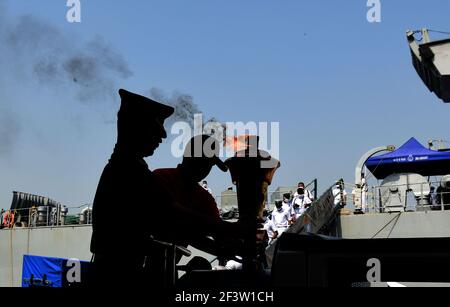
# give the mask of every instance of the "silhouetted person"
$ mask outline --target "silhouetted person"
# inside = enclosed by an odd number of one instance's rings
[[[448,184],[444,185],[441,184],[436,190],[436,197],[437,203],[439,206],[439,208],[440,210],[442,205],[444,208],[444,210],[450,210],[450,187]]]
[[[93,231],[91,243],[91,251],[94,255],[91,285],[109,285],[132,284],[139,285],[144,279],[143,267],[150,243],[150,235],[158,232],[158,228],[164,227],[162,219],[155,218],[154,211],[163,203],[162,192],[153,174],[148,168],[144,158],[152,155],[162,141],[167,135],[163,125],[165,119],[174,113],[174,109],[142,96],[134,94],[124,90],[120,90],[121,106],[118,113],[117,130],[117,142],[112,155],[101,176],[93,204]],[[117,227],[116,220],[122,218],[123,222],[121,227]]]
[[[118,138],[114,151],[100,178],[93,206],[93,233],[91,243],[91,251],[94,255],[90,278],[90,284],[95,286],[150,285],[161,287],[165,276],[165,247],[156,241],[175,242],[180,236],[192,238],[217,233],[227,233],[231,236],[238,236],[242,228],[222,222],[218,223],[181,205],[171,198],[168,187],[158,181],[156,177],[149,169],[143,158],[151,156],[162,141],[167,136],[163,124],[165,119],[173,113],[174,109],[142,96],[122,90],[118,91],[122,100],[118,116]],[[116,220],[122,218],[123,222],[121,227],[117,227]]]
[[[170,187],[169,192],[172,198],[184,207],[197,213],[209,221],[218,225],[223,223],[215,199],[206,188],[198,183],[208,176],[214,166],[218,166],[222,171],[227,172],[227,167],[218,157],[220,148],[217,140],[206,135],[198,135],[190,140],[185,149],[182,163],[175,168],[159,169],[155,170],[155,174],[166,187]],[[198,248],[215,254],[215,251],[207,249],[212,246],[205,246],[208,242],[199,237],[183,239],[180,235],[178,243],[185,246],[190,244]]]

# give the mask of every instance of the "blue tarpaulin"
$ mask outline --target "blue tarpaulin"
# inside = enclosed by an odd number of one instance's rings
[[[383,179],[390,175],[398,173],[416,173],[425,176],[433,176],[450,174],[450,152],[444,152],[427,149],[414,138],[411,139],[395,151],[386,154],[373,157],[368,160],[365,165],[377,179]]]
[[[68,260],[66,259],[25,255],[23,259],[22,287],[40,287],[61,288],[78,286],[85,281],[89,263],[88,262],[76,261],[80,263],[80,275],[81,277],[79,282],[71,282],[67,280],[68,271],[74,266],[72,265],[68,265]]]
[[[23,262],[22,287],[27,287],[34,286],[30,284],[30,282],[35,285],[40,284],[38,285],[45,286],[41,283],[46,281],[46,286],[50,287],[61,288],[62,286],[62,267],[63,259],[55,258],[41,257],[25,255]]]

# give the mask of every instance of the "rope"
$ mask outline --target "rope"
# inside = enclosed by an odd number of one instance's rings
[[[14,261],[13,244],[13,231],[14,230],[10,229],[10,256],[11,278],[11,287],[14,287]]]
[[[438,33],[441,34],[445,34],[450,35],[450,32],[442,31],[428,29],[428,32]]]
[[[373,236],[370,238],[373,239],[387,227],[392,223],[393,220],[397,218],[398,219],[402,213],[403,212],[400,212],[392,219],[384,226]],[[396,224],[395,222],[394,227]]]
[[[365,177],[366,181],[367,184],[367,180],[368,180],[373,177],[375,178],[375,175],[373,175],[384,160],[386,158],[382,158],[374,169],[373,171],[372,171]],[[375,157],[377,157],[376,155]]]
[[[441,34],[450,35],[450,32],[445,31],[441,31],[437,30],[427,29],[428,32]],[[422,30],[417,30],[413,31],[413,34],[421,34],[421,35],[420,39],[416,39],[418,38],[415,39],[420,42],[423,40]]]
[[[395,221],[393,226],[392,227],[387,237],[388,238],[390,237],[399,220],[401,215],[401,211],[398,215],[398,217]]]

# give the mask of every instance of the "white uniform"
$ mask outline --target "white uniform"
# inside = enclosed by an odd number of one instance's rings
[[[361,208],[363,212],[368,212],[367,199],[367,188],[363,186],[360,190],[356,188],[352,190],[353,200],[353,202],[355,206],[356,209]]]
[[[304,189],[304,195],[306,195],[311,201],[312,202],[314,198],[314,197],[311,192],[307,189]],[[294,198],[298,196],[299,195],[298,192],[295,192],[294,194]]]
[[[367,202],[368,194],[368,187],[366,183],[366,181],[363,177],[362,182],[362,187],[361,200],[362,208],[363,212],[368,212],[368,206]]]
[[[238,262],[234,260],[231,260],[226,263],[225,268],[227,270],[241,270],[242,268],[242,263]]]
[[[355,207],[356,208],[358,204],[361,204],[361,193],[357,193],[358,188],[354,188],[351,193],[353,198],[353,202]]]
[[[300,214],[303,214],[307,207],[312,204],[312,200],[306,194],[300,195],[299,194],[293,198],[292,207],[293,209],[294,207],[294,205],[298,205],[300,208],[297,210],[295,211],[300,211]],[[291,213],[292,215],[292,210],[291,208]]]
[[[297,208],[294,206],[292,206],[290,213],[291,217],[294,216],[295,216],[295,219],[297,219],[305,212],[305,208],[301,206],[297,207]]]
[[[313,201],[311,197],[309,197],[307,191],[306,193],[306,189],[304,194],[299,194],[297,193],[294,197],[292,204],[293,204],[297,203],[298,205],[298,200],[300,200],[300,201],[303,206],[307,206],[311,204],[312,204]]]
[[[334,205],[336,206],[342,203],[341,195],[341,190],[338,186],[334,186],[332,190],[332,191],[334,198]],[[342,195],[343,194],[345,200],[347,193],[344,188]]]
[[[267,233],[269,240],[269,244],[274,240],[272,239],[274,235],[277,230],[273,221],[271,220],[267,220],[267,221],[264,225],[264,229]]]
[[[242,268],[242,263],[239,262],[234,260],[230,260],[224,265],[226,266],[216,266],[212,269],[215,271],[232,270],[241,270]],[[243,259],[239,256],[235,256],[238,260],[242,260]]]
[[[276,227],[279,235],[281,235],[288,228],[289,224],[290,215],[290,211],[285,211],[282,207],[279,211],[276,207],[272,213],[272,220]]]
[[[283,201],[283,204],[282,209],[285,211],[289,211],[291,208],[291,206],[289,202],[287,202],[287,203]]]

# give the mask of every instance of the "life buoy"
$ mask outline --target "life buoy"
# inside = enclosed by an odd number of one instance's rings
[[[3,217],[3,221],[1,221],[3,226],[6,227],[7,227],[8,223],[9,215],[9,211],[5,211],[7,212],[4,212]]]
[[[4,218],[4,226],[7,228],[12,228],[14,226],[15,214],[14,212],[8,211],[7,211]]]

